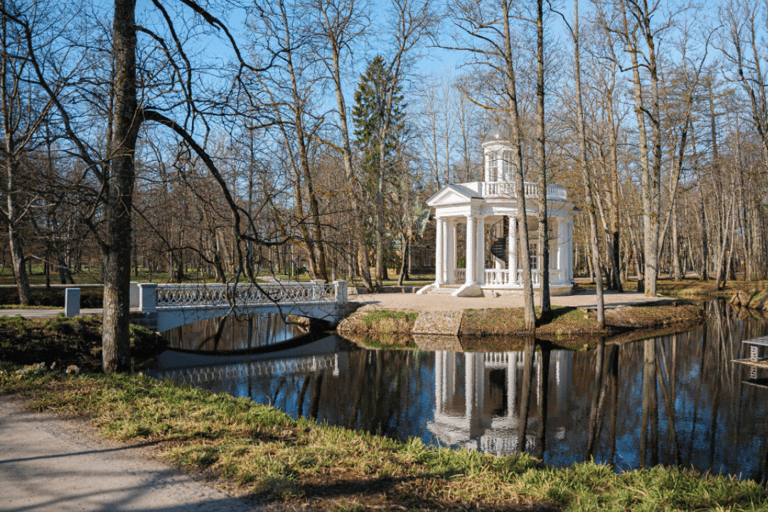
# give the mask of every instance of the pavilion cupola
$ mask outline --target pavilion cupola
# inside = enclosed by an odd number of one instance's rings
[[[514,183],[514,178],[513,159],[512,147],[505,129],[502,127],[497,127],[491,131],[482,145],[484,152],[484,167],[485,171],[484,178],[484,182],[501,182]]]

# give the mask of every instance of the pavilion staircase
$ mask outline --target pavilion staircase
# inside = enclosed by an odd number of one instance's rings
[[[506,264],[508,264],[508,231],[509,229],[507,223],[502,220],[498,222],[503,222],[503,236],[494,240],[490,247],[490,253],[495,257],[501,260]],[[496,232],[494,224],[492,232]]]
[[[445,284],[438,288],[433,288],[429,290],[428,295],[446,295],[450,296],[454,292],[460,288],[461,284],[455,284],[451,285]]]

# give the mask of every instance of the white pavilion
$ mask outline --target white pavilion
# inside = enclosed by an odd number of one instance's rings
[[[484,144],[484,181],[447,185],[428,200],[427,204],[435,210],[436,234],[435,282],[420,289],[418,293],[449,293],[454,296],[484,296],[484,292],[521,293],[523,289],[522,271],[517,243],[517,231],[518,199],[514,184],[511,143],[497,129]],[[566,295],[573,291],[573,217],[576,209],[568,200],[567,188],[549,183],[547,189],[550,254],[549,266],[551,295]],[[542,266],[538,252],[538,184],[524,183],[530,245],[532,277],[534,291],[540,287],[540,270]]]

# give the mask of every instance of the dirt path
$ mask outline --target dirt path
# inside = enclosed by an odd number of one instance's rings
[[[94,430],[82,421],[62,419],[51,413],[39,413],[26,410],[24,399],[11,395],[0,395],[0,511],[91,511],[100,510],[181,512],[186,511],[213,512],[258,510],[156,460],[151,459],[151,447],[111,443],[97,437]]]

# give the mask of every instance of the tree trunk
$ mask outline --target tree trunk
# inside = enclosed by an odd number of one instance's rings
[[[574,0],[574,53],[577,118],[579,137],[579,161],[583,178],[589,223],[590,233],[591,260],[596,282],[597,316],[598,329],[603,329],[605,325],[603,286],[602,276],[600,270],[600,261],[597,219],[592,178],[588,162],[586,131],[586,126],[583,111],[580,66],[578,6],[578,0]]]
[[[536,20],[537,30],[537,67],[536,98],[537,132],[536,153],[539,166],[538,183],[538,190],[539,216],[538,220],[540,267],[540,286],[541,314],[551,310],[549,268],[549,244],[547,198],[547,179],[545,115],[544,48],[543,19],[543,0],[537,0],[537,16]]]
[[[359,203],[355,187],[356,178],[352,162],[352,152],[349,137],[349,133],[346,114],[347,111],[343,91],[343,84],[341,78],[340,48],[335,40],[329,38],[333,54],[333,66],[332,71],[335,88],[342,140],[342,154],[345,174],[349,187],[348,191],[352,213],[352,231],[357,252],[357,259],[363,284],[368,291],[373,291],[374,287],[370,275],[370,265],[367,248],[365,242],[365,236],[362,224],[362,209]]]
[[[28,277],[25,266],[26,261],[24,257],[21,239],[18,232],[15,228],[13,224],[9,221],[8,226],[10,246],[12,261],[13,272],[20,304],[26,306],[30,304],[31,296],[31,291]],[[10,194],[9,196],[9,204],[11,201]]]
[[[138,106],[136,88],[136,45],[135,0],[115,0],[113,46],[115,72],[114,93],[114,131],[108,193],[104,211],[107,231],[102,246],[105,270],[104,289],[104,313],[102,330],[103,370],[109,372],[130,370],[130,335],[129,324],[130,318],[131,226],[131,208],[135,174],[134,157],[140,121],[137,117]]]
[[[507,96],[509,116],[513,149],[513,165],[515,169],[515,185],[518,201],[518,210],[517,214],[518,222],[519,247],[523,268],[524,324],[525,330],[534,330],[536,323],[533,295],[529,240],[524,182],[522,143],[522,132],[516,87],[515,57],[512,50],[512,35],[509,20],[510,15],[508,2],[502,2],[502,6],[504,38],[505,92]]]
[[[409,257],[410,239],[407,235],[402,237],[403,251],[402,256],[401,267],[398,280],[398,286],[403,286],[404,279],[408,279],[408,263],[410,256]]]

